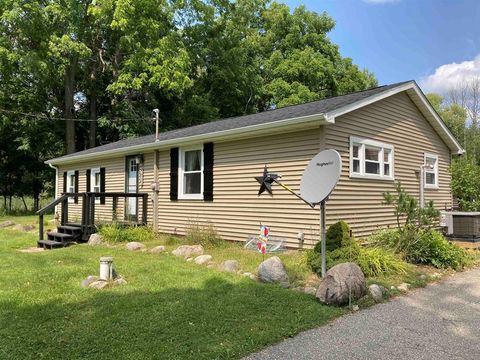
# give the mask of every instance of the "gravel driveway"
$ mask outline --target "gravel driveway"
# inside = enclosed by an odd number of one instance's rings
[[[342,317],[325,326],[307,331],[245,358],[245,360],[290,359],[294,360],[309,359],[406,359],[410,360],[423,359],[444,360],[449,359],[480,359],[480,268],[463,273],[457,274],[425,288],[414,291],[410,294],[356,313]]]

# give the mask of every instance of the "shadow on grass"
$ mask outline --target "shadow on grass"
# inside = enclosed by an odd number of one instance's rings
[[[292,291],[287,291],[276,286],[260,286],[248,280],[232,283],[220,277],[211,277],[198,288],[167,288],[154,292],[134,290],[129,292],[127,287],[99,291],[88,289],[71,298],[75,300],[68,303],[52,301],[46,303],[39,299],[37,304],[23,306],[17,302],[5,301],[0,303],[0,358],[5,359],[215,359],[236,358],[306,329],[322,324],[343,313],[342,309],[322,306],[311,297]]]

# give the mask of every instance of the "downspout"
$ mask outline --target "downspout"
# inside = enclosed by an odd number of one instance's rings
[[[154,152],[154,181],[152,185],[153,197],[153,228],[156,233],[158,230],[158,195],[159,191],[158,174],[159,150],[156,149]],[[155,115],[156,125],[156,130],[155,143],[159,142],[159,124],[160,120],[159,115],[159,109],[154,109],[153,111]]]

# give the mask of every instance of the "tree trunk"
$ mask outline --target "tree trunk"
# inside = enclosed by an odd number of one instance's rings
[[[25,213],[26,212],[28,211],[28,207],[25,200],[24,196],[22,194],[21,198],[24,206]]]
[[[67,155],[68,154],[75,152],[75,132],[74,111],[75,113],[74,104],[75,78],[76,66],[76,60],[72,60],[70,64],[65,70],[64,85],[64,114],[65,122],[66,129],[65,137]]]
[[[91,122],[89,124],[89,148],[92,148],[96,146],[96,142],[97,116],[97,96],[95,88],[95,82],[94,84],[93,82],[92,87],[90,94],[90,118]]]

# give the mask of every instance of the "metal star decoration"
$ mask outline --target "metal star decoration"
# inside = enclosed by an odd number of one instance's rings
[[[263,173],[263,175],[258,177],[255,177],[256,181],[261,184],[258,194],[259,195],[266,191],[271,195],[273,195],[272,190],[272,185],[279,177],[279,175],[273,173],[269,173],[267,167],[267,165],[265,165]]]

